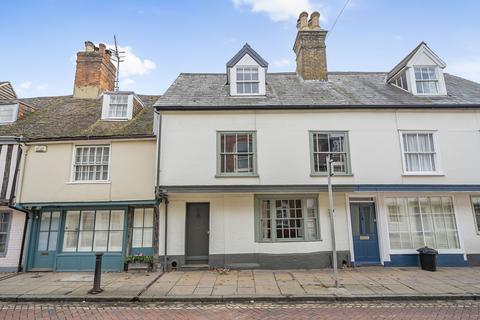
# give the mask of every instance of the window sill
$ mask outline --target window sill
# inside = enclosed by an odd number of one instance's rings
[[[104,121],[128,121],[132,119],[127,118],[105,118],[101,120]]]
[[[332,177],[352,177],[355,175],[352,173],[348,173],[336,174],[334,173]],[[328,174],[326,173],[312,173],[311,172],[310,177],[328,177]]]
[[[405,172],[401,175],[404,176],[444,176],[446,175],[442,172]]]
[[[74,185],[91,184],[111,184],[111,181],[107,180],[105,181],[74,181],[66,182],[67,185]]]
[[[217,174],[216,173],[215,178],[259,178],[259,175],[257,174],[234,174],[230,175],[222,174]]]
[[[257,240],[254,242],[259,243],[267,243],[271,244],[282,243],[288,243],[305,242],[322,242],[323,240],[324,239],[308,240],[304,240],[298,239],[296,240],[278,240],[274,241],[262,240]]]

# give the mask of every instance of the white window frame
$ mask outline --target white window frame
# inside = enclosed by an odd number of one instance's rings
[[[474,206],[474,199],[478,198],[479,200],[480,198],[480,194],[478,195],[475,194],[470,196],[470,201],[472,209],[474,222],[475,226],[475,228],[477,235],[480,235],[480,220],[477,219],[477,217]]]
[[[261,90],[260,85],[260,75],[261,71],[259,66],[249,65],[242,65],[240,66],[236,66],[234,72],[234,83],[235,87],[236,95],[243,96],[253,96],[260,95]],[[257,71],[257,80],[238,80],[237,78],[238,70],[241,69],[256,69]],[[238,92],[238,84],[240,83],[257,83],[258,88],[258,92],[246,93],[242,93]]]
[[[119,93],[121,94],[110,94],[106,93],[103,97],[102,112],[102,120],[107,121],[127,121],[132,119],[133,115],[133,101],[134,99],[133,94],[123,93],[125,94]],[[111,100],[112,95],[113,96],[126,96],[127,98],[127,105],[126,116],[124,117],[114,117],[110,116]]]
[[[112,148],[111,144],[94,144],[90,145],[86,144],[81,144],[77,145],[73,145],[71,167],[71,172],[70,181],[67,183],[74,184],[81,184],[110,183],[111,169],[111,164]],[[109,147],[109,153],[107,179],[105,180],[75,180],[75,176],[76,158],[77,149],[82,148],[93,148],[96,147]]]
[[[407,176],[411,175],[413,176],[417,175],[424,176],[432,175],[437,176],[443,176],[444,174],[441,169],[440,154],[438,139],[436,130],[399,130],[399,135],[401,151],[401,155],[403,170],[403,175]],[[432,134],[433,143],[434,151],[435,171],[407,171],[407,167],[405,153],[404,139],[403,138],[404,134]]]
[[[418,95],[429,96],[433,96],[440,95],[442,90],[441,89],[440,76],[438,70],[438,66],[428,65],[414,65],[412,68],[413,77],[415,80],[414,85],[416,94]],[[416,74],[415,69],[418,68],[426,68],[433,69],[435,76],[436,79],[425,80],[416,78]],[[420,82],[435,82],[436,86],[437,92],[429,93],[422,93],[418,92],[417,87],[417,81]]]
[[[15,122],[18,118],[19,106],[18,102],[17,104],[10,104],[0,105],[0,108],[8,108],[8,107],[12,108],[13,111],[11,120],[5,121],[0,121],[0,125],[11,124]]]
[[[436,249],[441,254],[465,254],[463,237],[462,230],[459,226],[458,210],[455,196],[452,194],[440,192],[433,193],[429,192],[423,193],[409,193],[385,193],[382,198],[381,208],[385,219],[385,222],[383,226],[385,229],[385,235],[386,239],[385,242],[388,243],[388,251],[389,255],[406,254],[419,254],[415,249],[391,249],[390,238],[390,231],[388,223],[388,209],[386,205],[386,198],[410,198],[433,197],[448,197],[452,198],[452,203],[456,225],[457,234],[459,242],[459,249]]]
[[[8,211],[0,211],[0,214],[3,214],[7,216],[8,218],[6,234],[5,243],[5,250],[2,252],[0,252],[0,257],[6,257],[6,256],[8,252],[9,241],[13,216],[12,212]]]

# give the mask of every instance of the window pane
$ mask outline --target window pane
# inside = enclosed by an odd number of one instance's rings
[[[152,247],[153,243],[152,238],[153,240],[153,229],[151,228],[146,228],[144,229],[143,240],[143,247]]]
[[[81,252],[87,252],[92,250],[93,235],[93,231],[80,231],[79,235],[78,246],[78,251]]]
[[[77,237],[77,232],[65,232],[64,236],[63,251],[67,252],[71,252],[76,251]]]
[[[94,224],[95,211],[82,211],[81,215],[80,226],[80,230],[93,230]]]
[[[49,230],[50,222],[50,217],[51,213],[49,212],[43,212],[41,215],[40,231],[47,231]]]
[[[133,228],[132,241],[132,247],[136,247],[137,248],[142,247],[142,228],[135,228],[134,230]]]
[[[139,208],[134,210],[134,220],[133,227],[142,227],[143,225],[143,216],[144,212],[143,208]]]
[[[53,231],[57,231],[59,230],[60,218],[60,212],[52,212],[51,215],[51,223],[50,230]]]
[[[123,230],[123,223],[124,215],[124,211],[120,210],[113,210],[111,211],[110,230]]]
[[[110,212],[107,210],[100,210],[96,212],[95,225],[95,230],[108,230],[109,228],[109,216]]]
[[[78,229],[79,220],[80,212],[78,211],[67,211],[66,215],[65,230],[65,231],[76,230]]]
[[[95,234],[94,238],[94,242],[93,251],[107,251],[108,233],[108,231],[96,231]]]
[[[111,231],[110,233],[109,240],[108,251],[121,251],[122,249],[123,231]]]
[[[153,226],[154,208],[145,208],[144,223],[144,227],[153,227]]]
[[[476,222],[477,230],[478,231],[480,231],[480,197],[474,197],[476,198],[472,198],[473,206],[474,213]]]

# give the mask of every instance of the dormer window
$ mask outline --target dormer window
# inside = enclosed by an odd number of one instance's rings
[[[387,74],[387,82],[394,86],[402,89],[414,95],[423,96],[447,95],[443,71],[446,65],[423,41],[396,66]]]
[[[108,92],[103,94],[102,116],[102,120],[109,121],[123,121],[130,120],[143,108],[143,104],[139,98],[132,92]]]
[[[111,95],[110,98],[109,108],[108,115],[109,113],[109,118],[114,119],[127,119],[128,101],[128,95]]]
[[[227,84],[229,84],[230,92],[230,96],[260,96],[266,94],[266,75],[268,64],[264,59],[247,44],[245,44],[243,48],[226,64],[227,70]]]
[[[439,90],[438,89],[438,79],[435,71],[435,67],[414,67],[416,85],[417,93],[420,94],[438,94]]]
[[[14,122],[17,120],[18,110],[18,104],[11,104],[7,105],[0,105],[0,124],[9,124]]]
[[[237,67],[236,71],[237,93],[240,94],[259,94],[259,76],[258,67]]]

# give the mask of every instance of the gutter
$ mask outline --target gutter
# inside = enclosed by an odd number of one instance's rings
[[[359,110],[371,110],[394,109],[428,109],[426,110],[435,109],[480,109],[480,104],[422,104],[400,105],[310,105],[268,105],[257,104],[253,105],[232,105],[228,106],[222,105],[223,106],[207,105],[186,105],[164,106],[153,106],[158,111],[213,111],[226,110],[224,111],[233,110],[332,110],[339,109],[352,110],[350,109]]]
[[[152,134],[141,134],[143,135],[120,136],[90,136],[58,137],[52,137],[34,138],[24,139],[23,142],[39,142],[60,141],[66,141],[89,140],[117,140],[140,139],[151,139],[156,137]]]

